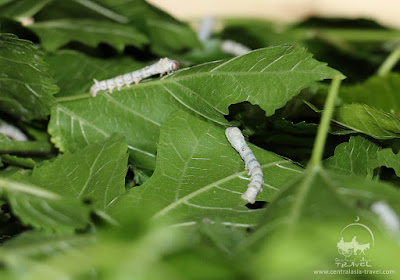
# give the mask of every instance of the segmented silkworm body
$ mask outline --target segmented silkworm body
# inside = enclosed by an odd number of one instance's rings
[[[245,200],[254,205],[256,197],[259,192],[263,191],[262,186],[264,182],[263,177],[263,173],[260,165],[258,161],[253,153],[246,143],[244,137],[239,128],[235,127],[230,127],[226,129],[225,134],[228,140],[232,146],[239,154],[243,160],[245,164],[245,169],[249,171],[248,173],[250,176],[250,182],[246,191],[241,197]]]
[[[251,51],[251,49],[237,42],[230,40],[224,40],[221,45],[221,49],[223,52],[231,54],[237,56],[243,55]]]
[[[144,67],[144,68],[109,79],[100,81],[94,80],[94,85],[90,88],[90,92],[92,96],[96,96],[99,91],[104,90],[109,90],[110,94],[116,87],[119,91],[123,86],[131,87],[129,86],[133,83],[138,84],[141,80],[158,74],[162,75],[168,73],[175,71],[179,69],[179,64],[177,61],[166,58],[162,58],[157,63]]]
[[[198,31],[197,33],[198,39],[202,42],[206,42],[210,37],[214,28],[215,24],[215,17],[213,16],[207,16],[202,19],[199,25]]]

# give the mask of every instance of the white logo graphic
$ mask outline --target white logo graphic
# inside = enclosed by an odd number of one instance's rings
[[[346,257],[348,257],[352,255],[352,254],[357,255],[357,252],[360,251],[359,255],[360,254],[361,254],[365,255],[365,251],[366,249],[370,249],[370,243],[363,244],[359,244],[357,240],[356,241],[357,236],[354,236],[351,242],[344,242],[343,236],[341,239],[337,244],[337,246],[339,253]]]
[[[340,234],[340,240],[337,244],[338,252],[342,255],[346,257],[350,257],[352,255],[365,255],[366,250],[370,249],[374,244],[374,235],[370,228],[362,223],[358,223],[359,217],[356,218],[356,223],[352,223],[343,228]],[[354,234],[351,241],[347,239],[350,231],[352,235],[355,231],[361,234],[363,238],[362,241],[357,240],[358,236]],[[366,238],[366,232],[369,238]],[[365,242],[365,240],[369,242]]]
[[[375,239],[374,235],[370,228],[364,224],[359,222],[359,217],[357,217],[356,221],[345,226],[342,230],[339,235],[339,240],[336,245],[339,254],[345,257],[343,258],[336,258],[335,261],[337,268],[360,268],[362,267],[367,268],[372,266],[369,259],[366,258],[366,255],[368,255],[368,251],[374,247]]]

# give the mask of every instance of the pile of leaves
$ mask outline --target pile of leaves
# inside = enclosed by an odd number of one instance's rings
[[[347,269],[349,274],[331,275],[334,279],[391,279],[400,273],[400,232],[398,216],[390,221],[372,207],[382,202],[393,213],[400,214],[400,116],[400,74],[395,71],[400,54],[400,31],[378,25],[372,21],[312,18],[296,24],[284,25],[263,20],[229,19],[221,20],[222,28],[206,42],[199,41],[193,28],[142,0],[61,1],[57,0],[2,0],[0,4],[0,121],[19,129],[28,137],[28,141],[18,141],[0,134],[0,279],[312,279],[326,279],[327,275],[315,275],[323,271]],[[338,260],[344,258],[337,246],[342,229],[353,223],[362,224],[373,232],[374,239],[363,260],[376,272],[372,275],[353,274],[350,270],[358,267],[339,267]],[[179,61],[182,69],[162,78],[154,77],[112,93],[103,90],[94,98],[88,93],[94,79],[102,80],[139,69],[158,61],[162,56]],[[243,161],[225,138],[224,129],[235,125],[242,129],[262,167],[265,182],[255,204],[247,204],[240,197],[250,183]],[[254,49],[245,55],[234,57],[221,51],[221,43],[228,38]]]

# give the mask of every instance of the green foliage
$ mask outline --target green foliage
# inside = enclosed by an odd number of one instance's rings
[[[93,82],[92,78],[99,80],[107,79],[111,77],[116,76],[122,72],[130,72],[139,69],[143,67],[142,63],[136,61],[126,57],[111,59],[100,59],[91,57],[75,51],[67,50],[63,50],[50,55],[46,56],[45,60],[49,65],[49,72],[54,78],[57,85],[60,89],[56,96],[57,98],[78,95],[87,94]]]
[[[363,83],[352,86],[344,87],[341,91],[340,96],[345,103],[362,103],[375,108],[381,109],[389,113],[400,113],[400,93],[398,90],[400,86],[400,75],[397,73],[389,73],[388,75],[382,76],[373,76]]]
[[[52,1],[53,0],[2,0],[0,3],[1,9],[0,14],[3,16],[13,18],[24,17],[28,17],[32,16],[42,9],[45,5]]]
[[[14,215],[18,216],[22,223],[33,226],[40,229],[52,230],[61,232],[66,231],[72,231],[76,228],[82,228],[86,226],[89,221],[89,209],[82,204],[79,200],[66,198],[60,196],[55,193],[46,190],[38,186],[26,183],[21,180],[18,181],[14,180],[0,178],[0,190],[7,199]]]
[[[12,181],[5,180],[1,182],[13,211],[25,224],[29,224],[39,228],[51,229],[55,231],[62,231],[73,228],[81,228],[87,225],[89,208],[83,205],[83,199],[90,203],[92,209],[104,211],[115,198],[125,192],[124,183],[127,160],[126,145],[121,137],[114,136],[102,143],[94,143],[79,151],[74,154],[65,154],[50,162],[46,162],[33,170],[31,174],[21,172],[8,176]]]
[[[382,166],[389,168],[393,168],[397,176],[399,176],[400,174],[400,156],[397,152],[397,154],[394,154],[391,148],[381,150],[378,154],[378,163],[381,167]]]
[[[337,132],[338,134],[355,133],[363,133],[377,139],[390,139],[399,138],[400,134],[400,118],[384,111],[364,104],[358,104],[355,103],[351,104],[346,104],[337,108],[333,120],[338,124],[346,129]]]
[[[14,155],[4,154],[6,155],[2,155],[2,160],[6,163],[12,165],[19,166],[27,168],[31,168],[35,167],[36,163],[36,161],[31,158],[27,158],[15,156]]]
[[[124,181],[126,172],[127,158],[127,148],[123,139],[118,136],[113,136],[103,142],[94,143],[73,154],[68,153],[57,157],[54,161],[46,162],[34,169],[31,175],[24,177],[25,180],[40,186],[65,197],[76,198],[82,200],[88,200],[92,206],[96,209],[104,211],[112,200],[125,192]]]
[[[400,85],[396,64],[400,54],[397,41],[400,32],[369,21],[313,18],[296,24],[284,25],[258,19],[230,19],[222,21],[222,30],[214,33],[209,41],[200,43],[193,29],[143,0],[42,0],[0,0],[0,32],[0,52],[0,103],[1,119],[25,133],[29,141],[16,141],[0,133],[0,279],[309,279],[318,273],[358,270],[366,260],[373,266],[365,269],[400,272],[399,237],[400,164],[399,143],[400,127],[398,94]],[[104,80],[151,65],[166,56],[178,61],[182,68],[161,78],[153,77],[113,92],[101,91],[94,98],[88,93],[94,79]],[[261,166],[264,176],[263,192],[258,194],[255,205],[240,199],[250,181],[243,161],[227,140],[224,131],[227,126],[239,126]],[[252,49],[249,53],[235,57],[222,51],[221,46],[225,39],[236,40]],[[396,274],[346,275],[330,275],[332,279],[395,279]],[[355,261],[355,267],[337,267],[342,259]],[[339,90],[342,73],[348,76]],[[390,208],[382,216],[380,205]],[[325,82],[333,78],[331,87]]]
[[[272,115],[274,111],[284,106],[290,99],[315,81],[332,77],[338,72],[315,60],[304,49],[286,46],[281,46],[254,51],[246,55],[229,60],[213,62],[186,69],[181,70],[160,80],[142,83],[137,86],[123,89],[111,95],[107,92],[101,93],[94,99],[88,94],[62,100],[53,109],[49,127],[53,143],[63,151],[71,151],[116,132],[120,133],[126,137],[130,154],[135,161],[137,165],[149,169],[154,169],[156,147],[160,126],[169,114],[179,109],[209,120],[218,124],[226,125],[227,123],[223,116],[228,113],[228,108],[230,104],[247,101],[257,104],[266,111],[266,115]],[[126,129],[134,126],[133,130]],[[89,106],[93,110],[86,110]]]
[[[92,37],[97,36],[97,40],[102,39],[109,44],[113,41],[105,38],[111,36],[119,40],[113,44],[117,47],[123,46],[117,42],[124,38],[126,43],[132,44],[134,46],[140,46],[147,42],[146,38],[150,39],[150,47],[155,54],[162,55],[167,55],[171,53],[177,52],[201,46],[194,32],[188,25],[177,20],[143,0],[116,0],[87,1],[79,0],[74,1],[53,1],[37,14],[37,18],[41,21],[52,21],[60,19],[70,19],[69,22],[76,26],[80,19],[101,21],[102,29],[98,28],[98,32],[94,31],[86,33]],[[87,39],[80,35],[81,29],[76,29],[69,32],[70,38],[80,38],[87,43]],[[107,30],[114,31],[114,36],[110,33],[99,35]],[[46,32],[55,36],[51,30],[47,28]],[[131,30],[136,36],[125,32]]]
[[[73,41],[80,42],[89,46],[95,47],[100,43],[106,42],[120,51],[123,51],[126,45],[130,45],[138,47],[143,47],[148,41],[145,35],[139,32],[136,28],[129,26],[122,26],[118,24],[107,22],[87,20],[64,20],[45,21],[33,24],[29,28],[39,35],[43,48],[49,51],[53,51],[58,49],[67,43]]]
[[[0,89],[1,93],[0,100],[0,111],[11,115],[22,120],[43,119],[49,114],[50,107],[54,101],[53,96],[58,90],[52,79],[47,72],[48,65],[42,60],[42,55],[31,42],[19,39],[15,36],[11,34],[0,34],[0,73],[1,77],[0,84]]]
[[[324,166],[339,173],[353,175],[367,176],[371,178],[378,159],[378,154],[381,149],[380,146],[368,140],[361,136],[357,136],[355,137],[351,137],[348,143],[342,143],[336,147],[334,156],[330,157],[324,161]]]
[[[43,231],[26,231],[15,238],[7,242],[1,249],[3,259],[7,259],[7,254],[10,254],[21,257],[35,257],[47,256],[68,250],[68,248],[83,246],[94,242],[94,236],[89,234],[83,235],[84,234],[78,236],[73,234],[56,234]]]
[[[393,168],[398,176],[400,173],[400,161],[399,154],[395,154],[391,148],[384,149],[380,146],[360,136],[356,137],[351,137],[348,143],[343,143],[337,146],[334,156],[327,159],[324,162],[325,167],[343,174],[366,176],[372,179],[374,172],[378,173],[376,169],[382,167]]]
[[[148,3],[144,0],[101,0],[100,2],[114,11],[126,17],[130,23],[139,26],[143,32],[149,36],[151,42],[150,46],[153,52],[159,55],[167,55],[172,52],[178,52],[200,46],[200,44],[193,30],[187,25],[171,17],[171,16]]]
[[[134,212],[138,209],[146,209],[150,205],[149,213],[164,221],[168,219],[183,223],[188,222],[195,223],[207,218],[231,225],[240,224],[249,226],[256,223],[260,214],[259,210],[252,210],[247,208],[240,199],[240,195],[246,190],[249,182],[245,172],[243,162],[233,149],[226,142],[223,129],[212,124],[198,119],[183,112],[179,112],[171,116],[163,123],[157,150],[157,160],[155,172],[151,178],[142,186],[134,188],[114,203],[109,213],[117,218],[118,213]],[[258,197],[260,201],[270,201],[272,196],[283,184],[303,171],[300,167],[270,152],[251,146],[261,165],[265,177],[269,177],[268,184],[264,184],[264,190]]]

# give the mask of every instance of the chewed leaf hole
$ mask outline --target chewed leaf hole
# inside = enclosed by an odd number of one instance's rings
[[[247,203],[245,206],[249,209],[258,209],[265,208],[268,203],[269,202],[263,201],[257,201],[253,204]]]
[[[87,205],[92,205],[93,204],[93,200],[89,198],[84,198],[83,201],[84,204]]]

